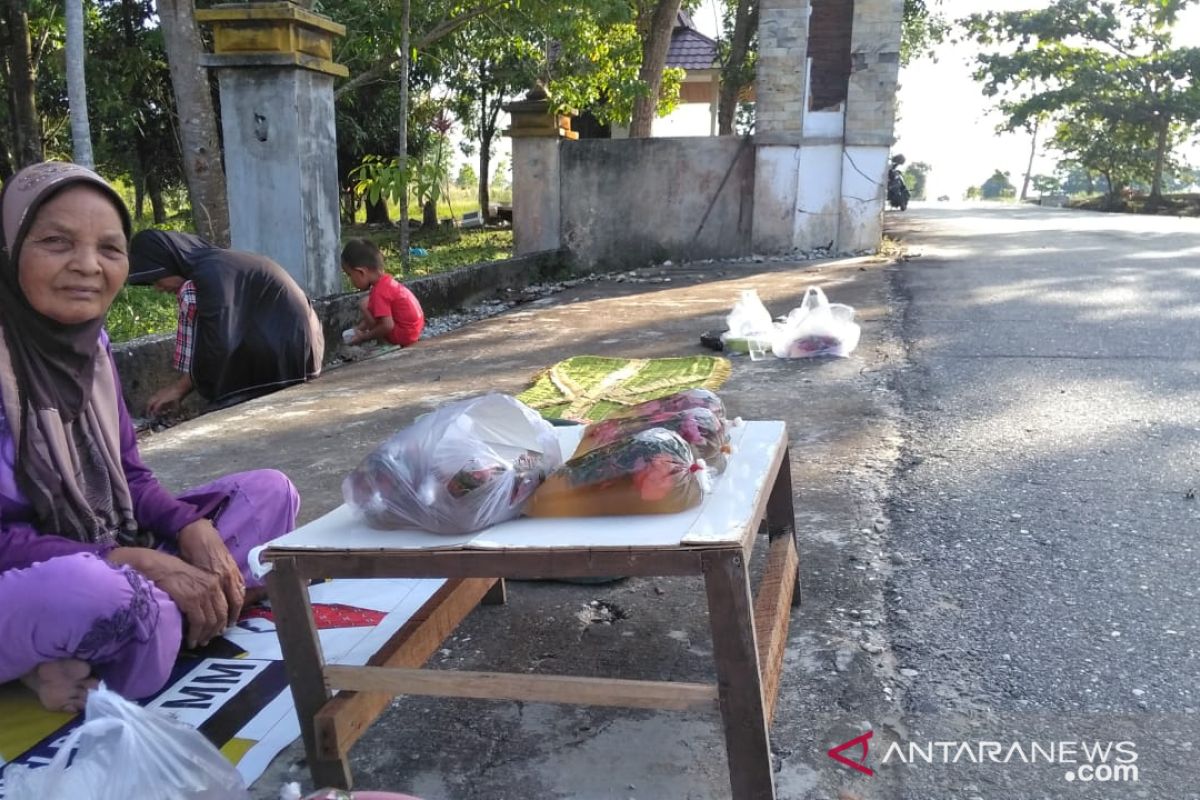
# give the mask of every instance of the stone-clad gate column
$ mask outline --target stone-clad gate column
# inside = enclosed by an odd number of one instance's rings
[[[803,135],[810,5],[808,0],[762,0],[759,14],[759,57],[757,67],[755,141],[757,147],[752,245],[755,252],[768,254],[789,252],[797,248],[795,230],[801,142]]]
[[[903,0],[855,0],[851,51],[852,68],[848,90],[844,137],[844,162],[838,249],[852,251],[877,248],[882,238],[882,212],[885,199],[889,152],[895,140],[894,136]]]
[[[332,62],[332,41],[346,33],[344,27],[308,10],[312,0],[230,3],[196,11],[197,20],[214,26],[214,53],[204,57],[202,63],[218,71],[232,247],[266,255],[282,265],[311,297],[327,296],[341,292],[337,156],[333,86],[335,77],[346,77],[346,68]]]

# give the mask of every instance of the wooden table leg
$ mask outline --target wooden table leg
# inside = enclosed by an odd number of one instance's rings
[[[737,550],[713,550],[703,553],[703,563],[722,715],[723,719],[733,800],[775,800],[769,739],[752,610],[748,566],[742,552]]]
[[[506,584],[504,578],[499,578],[493,585],[480,601],[480,605],[503,605],[507,603]]]
[[[782,535],[791,535],[794,540],[797,559],[801,551],[794,511],[789,449],[785,446],[781,464],[767,504],[766,519],[768,534],[771,541]],[[801,590],[799,568],[795,574],[795,586],[791,602],[793,606],[799,606],[801,602]]]
[[[317,787],[352,788],[347,758],[322,759],[317,743],[315,715],[332,697],[323,677],[324,660],[310,601],[307,582],[300,578],[293,559],[282,559],[273,562],[273,567],[266,577],[266,581],[288,680],[292,693],[313,781]]]

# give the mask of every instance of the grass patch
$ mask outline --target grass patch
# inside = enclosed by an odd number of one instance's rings
[[[175,297],[155,291],[152,287],[140,286],[125,286],[118,294],[108,312],[106,325],[112,342],[122,342],[145,335],[175,331],[177,319],[177,303]]]
[[[362,237],[373,241],[383,253],[388,271],[399,278],[406,279],[431,275],[478,263],[512,258],[513,234],[511,229],[480,229],[460,230],[456,228],[441,228],[433,230],[412,230],[410,237],[410,247],[426,249],[428,256],[409,258],[409,270],[406,274],[402,268],[399,230],[391,226],[356,226],[343,226],[342,238]]]

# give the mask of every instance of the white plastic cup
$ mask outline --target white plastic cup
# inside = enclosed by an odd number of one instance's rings
[[[342,337],[344,344],[349,344],[353,339],[356,334],[356,329],[352,328],[342,331]]]

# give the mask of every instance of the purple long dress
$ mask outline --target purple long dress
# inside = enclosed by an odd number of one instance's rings
[[[93,674],[122,695],[135,699],[153,694],[165,684],[183,640],[183,617],[170,597],[137,571],[127,567],[113,567],[103,560],[107,549],[34,529],[31,509],[17,485],[14,473],[15,441],[0,404],[0,684],[17,679],[47,660],[80,659],[92,665]],[[135,432],[123,401],[119,396],[122,462],[140,528],[153,532],[169,552],[179,529],[204,516],[212,519],[246,579],[248,588],[262,584],[249,573],[246,559],[250,549],[293,530],[300,500],[289,478],[275,470],[258,470],[230,475],[176,497],[165,491],[139,457]]]

